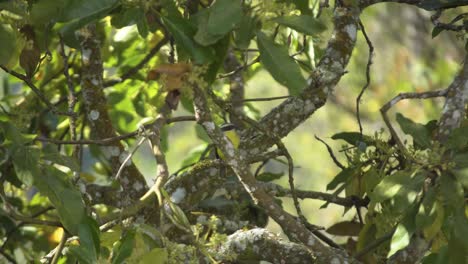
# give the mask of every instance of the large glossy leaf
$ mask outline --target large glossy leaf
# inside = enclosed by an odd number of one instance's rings
[[[68,179],[68,175],[52,166],[48,166],[42,170],[42,174],[35,177],[34,182],[38,189],[43,195],[47,196],[56,209],[64,226],[70,233],[74,234],[78,233],[79,226],[82,222],[85,215],[85,206],[81,197],[81,193],[76,189],[74,187]]]
[[[244,15],[241,20],[238,26],[234,31],[234,40],[237,47],[241,49],[246,49],[249,47],[250,41],[254,38],[256,29],[257,21],[256,17],[253,17],[248,15]]]
[[[195,30],[188,20],[179,17],[165,16],[163,19],[164,23],[173,36],[177,45],[179,46],[187,53],[191,56],[196,64],[203,64],[213,60],[214,55],[213,51],[209,48],[201,46],[192,39],[195,33]]]
[[[204,46],[208,46],[213,44],[217,42],[219,40],[225,36],[222,34],[214,34],[209,32],[208,28],[208,24],[210,13],[208,9],[206,9],[201,11],[196,14],[196,20],[198,25],[198,29],[194,37],[194,40],[198,43]]]
[[[74,158],[69,156],[63,155],[57,150],[57,146],[52,144],[47,144],[43,149],[43,160],[47,160],[60,165],[65,166],[69,168],[73,171],[79,171],[80,169],[75,159]]]
[[[119,243],[114,244],[114,248],[113,253],[112,264],[117,264],[124,263],[125,259],[126,259],[131,256],[135,243],[135,236],[136,232],[133,230],[128,230],[123,237],[119,242]]]
[[[34,147],[18,146],[20,147],[15,148],[12,157],[15,170],[17,176],[22,182],[28,186],[30,186],[33,184],[34,178],[39,178],[41,177],[38,165],[39,164],[40,150]]]
[[[0,24],[0,64],[9,67],[13,67],[16,62],[17,56],[19,52],[20,48],[18,48],[17,34],[13,30],[10,25]]]
[[[97,262],[100,250],[99,228],[96,221],[89,217],[85,217],[81,223],[78,228],[78,233],[80,245],[76,246],[74,245],[70,247],[70,251],[73,256],[80,260],[80,263],[92,264]]]
[[[326,187],[327,190],[334,190],[338,185],[342,183],[346,183],[352,176],[360,170],[360,168],[350,167],[351,168],[346,168],[338,173],[334,178]]]
[[[290,56],[289,56],[287,48],[279,45],[275,43],[262,32],[258,32],[257,35],[258,45],[260,52],[260,61],[276,81],[287,87],[291,95],[297,96],[307,85],[307,82],[301,73],[300,68]]]
[[[326,29],[326,26],[312,16],[310,15],[301,15],[299,16],[283,16],[273,19],[273,21],[279,24],[284,25],[293,29],[299,32],[309,35],[316,35],[322,32]]]
[[[31,15],[33,22],[40,24],[46,24],[50,22],[66,22],[92,16],[114,7],[120,0],[102,0],[98,1],[92,0],[64,0],[60,1],[52,0],[40,0],[32,5]]]
[[[398,113],[396,115],[396,120],[399,124],[404,133],[412,136],[415,145],[422,148],[427,148],[431,147],[431,136],[425,125],[413,122],[412,120],[405,117],[402,114]]]
[[[401,222],[397,226],[395,232],[392,237],[390,246],[390,250],[388,253],[388,258],[394,254],[398,251],[404,248],[409,244],[411,237],[415,231],[416,227],[415,222],[415,216],[417,212],[417,205],[416,205],[408,211]]]
[[[381,202],[386,200],[394,196],[402,188],[407,184],[411,182],[411,172],[405,171],[399,171],[391,175],[384,177],[382,181],[376,186],[373,192],[369,193],[372,201],[377,202]]]
[[[242,14],[241,1],[237,0],[217,0],[209,9],[210,14],[208,20],[207,29],[210,34],[217,35],[224,35],[231,31],[240,22],[242,18]]]
[[[162,263],[166,263],[168,260],[168,253],[166,249],[164,248],[154,248],[149,252],[141,257],[139,264],[145,264]]]
[[[358,236],[362,230],[363,226],[362,224],[355,221],[342,221],[344,222],[339,222],[333,225],[326,230],[329,234],[341,236]]]
[[[464,148],[468,146],[468,125],[465,124],[460,127],[453,130],[450,134],[446,143],[446,146],[451,149],[455,149],[456,150]]]
[[[343,140],[347,142],[348,144],[359,147],[363,145],[363,144],[367,146],[374,145],[376,145],[375,144],[374,140],[370,137],[366,135],[361,135],[361,133],[357,132],[341,132],[332,136],[331,138],[335,140]]]

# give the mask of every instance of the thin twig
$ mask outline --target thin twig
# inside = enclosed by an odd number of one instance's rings
[[[44,142],[47,142],[56,144],[75,145],[108,145],[113,143],[113,142],[122,140],[134,137],[141,133],[141,129],[126,134],[108,138],[92,140],[88,139],[80,140],[60,140],[42,137],[37,137],[33,140]],[[195,117],[191,116],[182,116],[170,118],[166,120],[166,124],[169,124],[177,122],[195,121]],[[151,124],[143,126],[146,129],[148,129],[153,125]]]
[[[72,113],[61,112],[57,110],[57,109],[45,96],[34,84],[27,76],[19,73],[13,70],[9,70],[9,69],[2,65],[0,65],[1,70],[2,69],[9,74],[23,81],[26,85],[30,87],[31,89],[46,106],[54,113],[60,115],[70,116],[74,114]]]
[[[58,263],[58,261],[61,255],[63,249],[66,243],[68,236],[67,232],[64,230],[62,237],[59,244],[56,249],[57,249],[55,254],[50,263],[50,264],[54,264]]]
[[[448,89],[443,90],[431,91],[420,93],[411,92],[409,93],[401,93],[396,96],[381,107],[380,111],[382,115],[383,119],[389,130],[392,137],[403,152],[405,152],[405,148],[402,142],[398,136],[395,130],[391,124],[389,119],[387,115],[387,111],[397,103],[402,100],[407,99],[425,99],[437,97],[444,97],[447,95]]]
[[[339,168],[344,169],[345,169],[345,166],[340,163],[334,154],[333,151],[329,145],[323,140],[317,136],[315,134],[315,138],[326,146],[327,150],[333,161]]]
[[[150,51],[138,64],[131,68],[118,79],[116,80],[111,80],[104,82],[103,87],[109,87],[115,85],[124,81],[128,79],[138,72],[141,68],[147,64],[162,47],[166,44],[169,39],[168,37],[164,36],[164,38],[157,43]]]
[[[124,169],[127,165],[128,160],[129,161],[139,148],[144,142],[147,138],[146,137],[142,137],[139,142],[138,142],[134,148],[126,157],[122,162],[115,176],[115,179],[119,179],[120,176]]]
[[[285,96],[270,97],[264,98],[251,98],[241,100],[244,102],[252,102],[269,101],[278,100],[291,98],[293,96],[287,95]]]
[[[360,199],[356,197],[349,197],[345,198],[337,196],[333,194],[326,193],[313,191],[303,190],[296,190],[297,197],[300,199],[311,199],[320,200],[339,205],[346,207],[356,206],[363,207],[367,206],[370,201],[367,199]],[[268,192],[273,194],[278,197],[290,197],[292,192],[288,189],[276,184],[272,183],[263,183],[262,185]]]
[[[224,74],[221,74],[216,78],[219,79],[227,78],[247,68],[260,61],[260,56],[257,56],[255,59],[248,63],[239,67],[232,71],[228,73]]]
[[[366,82],[364,86],[362,88],[357,98],[356,99],[356,115],[359,127],[360,134],[362,139],[363,134],[363,130],[360,115],[360,102],[363,95],[369,86],[371,81],[370,69],[372,64],[372,60],[374,53],[374,48],[372,43],[369,37],[368,36],[364,26],[361,20],[359,20],[359,25],[364,36],[369,49],[368,60],[366,67]]]

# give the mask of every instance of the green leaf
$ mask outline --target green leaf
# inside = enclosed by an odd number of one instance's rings
[[[185,157],[181,164],[181,167],[185,167],[191,165],[195,163],[201,159],[201,155],[206,152],[208,145],[206,144],[201,144],[203,145],[199,145],[189,151]]]
[[[73,171],[79,171],[80,169],[76,161],[73,157],[66,156],[61,154],[58,150],[56,145],[52,144],[47,144],[43,149],[42,159],[47,160],[56,164],[57,164],[68,167],[69,168]]]
[[[390,246],[390,250],[388,253],[387,257],[390,257],[398,251],[404,248],[409,244],[411,237],[415,231],[416,228],[415,223],[415,216],[417,212],[417,204],[408,211],[401,222],[397,226],[395,232],[392,237]]]
[[[344,183],[348,181],[352,176],[360,170],[360,166],[359,168],[352,167],[348,167],[350,168],[346,168],[338,173],[331,182],[327,185],[326,189],[328,190],[332,190],[336,188],[340,183]]]
[[[443,202],[447,210],[448,214],[450,214],[457,211],[464,206],[464,192],[463,188],[461,184],[454,175],[448,174],[444,174],[440,178],[440,190],[439,197]]]
[[[453,217],[454,221],[450,235],[448,239],[448,259],[447,263],[454,264],[463,263],[467,263],[468,259],[468,242],[467,238],[468,234],[468,220],[463,209],[457,212]]]
[[[71,254],[81,261],[79,263],[88,263],[90,264],[97,263],[98,257],[100,253],[100,249],[99,228],[97,222],[93,219],[89,217],[85,217],[78,227],[78,233],[80,244],[79,246],[71,246],[70,249]]]
[[[447,249],[448,249],[446,245],[445,245],[441,247],[441,248],[438,253],[433,253],[427,256],[422,260],[422,264],[446,264],[448,257]]]
[[[326,30],[326,26],[322,23],[310,15],[302,15],[298,16],[283,16],[273,19],[273,21],[279,24],[284,25],[293,29],[301,33],[309,35],[316,35]]]
[[[226,36],[213,46],[214,52],[215,50],[215,55],[213,60],[210,64],[206,72],[203,77],[207,84],[210,85],[216,80],[217,74],[220,68],[222,67],[229,49],[230,40],[230,36],[226,34]]]
[[[241,49],[246,49],[250,46],[250,41],[254,38],[255,34],[256,26],[258,22],[257,18],[252,16],[244,15],[241,20],[238,26],[234,31],[234,40],[237,47]]]
[[[370,137],[366,135],[362,135],[358,132],[343,132],[333,135],[331,138],[335,140],[343,140],[349,144],[355,146],[359,146],[363,143],[368,146],[375,145],[375,144],[374,140]]]
[[[260,174],[255,178],[258,180],[264,182],[270,182],[274,180],[280,179],[284,174],[283,172],[276,173],[270,172],[265,172]]]
[[[210,33],[208,29],[208,25],[209,17],[210,13],[208,9],[204,9],[196,14],[196,18],[194,19],[198,21],[198,29],[194,37],[194,40],[198,43],[204,46],[208,46],[213,44],[215,43],[224,37],[224,35],[218,34],[214,34]]]
[[[131,256],[135,243],[135,234],[136,234],[134,230],[128,230],[124,235],[119,244],[118,242],[115,248],[114,247],[113,253],[112,264],[117,264],[124,263],[125,259],[126,259]]]
[[[145,264],[162,263],[166,263],[168,260],[168,253],[166,249],[164,248],[154,248],[149,252],[141,257],[139,264]]]
[[[17,42],[17,36],[15,32],[10,25],[0,24],[0,64],[9,67],[13,67],[16,62],[18,58],[20,46]]]
[[[195,35],[195,30],[191,24],[186,20],[182,18],[178,17],[164,16],[162,18],[164,23],[173,36],[177,45],[179,46],[193,58],[196,64],[203,64],[208,62],[214,59],[214,54],[212,49],[202,46],[196,43],[193,39],[194,33]]]
[[[43,174],[38,177],[35,177],[34,182],[41,193],[47,196],[56,209],[65,228],[72,234],[78,234],[79,226],[82,222],[85,215],[85,206],[81,197],[81,193],[73,187],[66,174],[52,166],[48,166],[42,170]]]
[[[376,186],[373,192],[369,193],[371,200],[375,202],[382,202],[392,197],[397,194],[400,189],[405,185],[410,183],[412,178],[411,172],[405,171],[398,171],[391,175],[384,177],[382,181]]]
[[[20,146],[13,151],[12,159],[15,170],[17,176],[22,182],[28,186],[32,186],[35,178],[40,178],[41,176],[39,170],[38,163],[39,165],[40,150],[34,147]]]
[[[108,11],[119,3],[119,0],[102,0],[98,1],[90,0],[64,0],[60,1],[52,0],[40,0],[32,5],[31,13],[31,17],[35,25],[36,24],[46,24],[50,22],[68,22],[77,19],[93,16],[106,10]]]
[[[143,10],[141,8],[137,7],[130,7],[113,15],[111,19],[111,22],[112,26],[119,29],[128,26],[136,24],[141,18],[144,14]]]
[[[306,88],[307,83],[301,72],[299,67],[291,57],[289,56],[287,48],[279,45],[275,43],[262,32],[258,32],[257,35],[258,46],[260,51],[260,61],[276,81],[287,87],[291,95],[298,96],[302,90]]]
[[[432,38],[434,38],[438,36],[442,31],[443,31],[445,30],[441,27],[437,26],[435,26],[432,31]]]
[[[431,11],[439,9],[444,9],[453,8],[459,6],[465,6],[467,1],[463,0],[422,0],[416,5],[418,6],[429,11]]]
[[[114,9],[116,5],[110,5],[105,8],[101,8],[95,12],[90,12],[88,15],[77,18],[64,24],[62,28],[58,31],[63,35],[64,41],[67,46],[72,47],[77,49],[80,48],[79,44],[80,42],[76,36],[75,31],[92,22],[100,19],[106,16]],[[115,0],[110,1],[115,2]]]
[[[358,236],[363,228],[363,226],[361,223],[354,221],[345,221],[334,224],[326,230],[329,234],[333,235],[344,236]]]
[[[436,193],[433,188],[430,188],[425,194],[422,202],[418,210],[415,221],[416,226],[418,229],[422,229],[432,224],[436,218],[438,212],[436,212],[437,205],[436,202]]]
[[[209,13],[210,11],[207,27],[208,33],[215,35],[224,35],[231,31],[241,21],[242,17],[242,11],[241,2],[237,0],[217,0],[209,9]]]
[[[468,143],[468,125],[462,125],[462,126],[453,130],[450,134],[446,143],[447,148],[457,150],[467,147]]]
[[[399,124],[401,128],[404,133],[412,136],[415,146],[418,146],[424,148],[422,149],[430,148],[432,144],[431,143],[431,135],[424,125],[417,123],[413,122],[412,120],[405,117],[402,114],[398,113],[396,115],[396,120]]]

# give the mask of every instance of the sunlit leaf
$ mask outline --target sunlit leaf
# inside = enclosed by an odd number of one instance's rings
[[[149,252],[141,257],[139,264],[147,264],[160,263],[164,263],[168,261],[168,253],[166,249],[164,248],[154,248]]]
[[[117,264],[124,263],[125,259],[126,259],[131,256],[132,252],[134,248],[135,240],[135,231],[133,230],[127,230],[122,239],[115,246],[113,250],[112,264]]]
[[[404,133],[412,136],[413,138],[414,144],[418,146],[423,148],[423,149],[431,147],[432,143],[431,142],[431,136],[429,132],[424,125],[417,123],[413,122],[412,120],[405,117],[402,114],[398,113],[396,115],[396,119]]]
[[[369,194],[373,202],[381,202],[391,198],[398,193],[398,191],[402,188],[407,184],[411,182],[411,172],[403,171],[399,171],[391,175],[384,177],[382,181],[375,187],[374,191]]]
[[[390,257],[398,251],[406,247],[409,243],[414,232],[416,227],[415,224],[415,216],[417,212],[417,206],[413,206],[407,213],[403,219],[398,225],[392,237],[390,246],[390,250],[388,253],[387,257]]]

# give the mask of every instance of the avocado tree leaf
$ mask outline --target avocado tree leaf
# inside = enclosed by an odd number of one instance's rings
[[[219,35],[223,36],[229,32],[236,27],[242,18],[242,12],[241,1],[235,0],[217,0],[209,9],[209,18],[207,22],[207,29],[210,34],[215,35]]]
[[[25,146],[19,146],[14,148],[12,158],[13,163],[17,177],[25,184],[28,186],[32,186],[35,178],[41,178],[40,171],[38,165],[39,163],[40,151],[38,148]]]
[[[15,64],[19,54],[20,46],[22,45],[18,45],[17,35],[15,31],[11,27],[10,25],[4,24],[0,24],[0,64],[7,67],[11,67]]]
[[[80,260],[80,263],[92,264],[98,262],[98,258],[100,251],[100,246],[99,229],[98,225],[96,221],[90,217],[84,217],[82,223],[79,224],[78,229],[78,233],[80,244],[79,246],[73,244],[70,248],[70,253],[78,259]]]
[[[85,206],[80,193],[77,189],[75,189],[69,180],[68,175],[52,166],[47,166],[41,170],[43,174],[34,178],[34,182],[41,193],[49,198],[50,202],[54,205],[65,228],[72,234],[78,234],[79,226],[82,222],[85,215]]]
[[[404,133],[409,135],[412,136],[415,145],[424,149],[431,147],[431,135],[425,126],[421,124],[413,122],[412,120],[405,117],[402,114],[398,113],[396,115],[396,120],[399,124]]]
[[[193,40],[193,36],[195,35],[195,28],[191,25],[189,21],[184,19],[180,17],[172,16],[164,16],[162,18],[164,23],[173,36],[177,45],[179,46],[186,52],[191,56],[196,64],[202,64],[207,63],[213,60],[214,54],[213,50],[207,47],[204,47],[200,45]]]
[[[416,229],[415,220],[415,216],[417,213],[417,209],[418,207],[417,204],[410,208],[407,212],[402,220],[398,225],[392,237],[389,251],[387,257],[390,257],[398,251],[404,248],[409,244],[410,240]]]
[[[310,15],[302,15],[298,16],[285,16],[277,17],[272,20],[277,23],[291,28],[301,33],[314,36],[326,30],[326,26],[314,17]]]
[[[411,181],[411,172],[405,171],[398,171],[391,175],[384,177],[380,183],[374,188],[373,192],[369,193],[371,200],[375,202],[381,202],[391,198],[398,193],[398,191]]]
[[[258,45],[260,52],[260,61],[276,81],[287,87],[291,95],[296,96],[307,86],[307,82],[301,73],[300,68],[289,55],[287,49],[275,43],[263,33],[259,31],[257,34]]]

